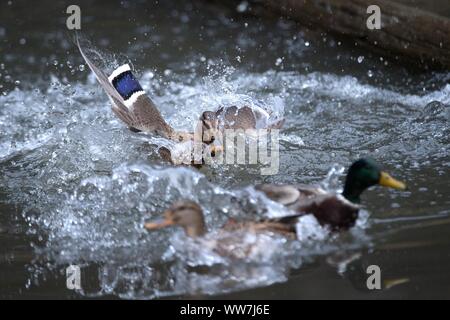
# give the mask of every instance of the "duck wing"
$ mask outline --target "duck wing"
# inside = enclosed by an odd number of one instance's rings
[[[255,189],[264,193],[268,198],[285,206],[289,207],[305,201],[311,198],[325,193],[323,190],[317,187],[304,185],[287,185],[265,184],[255,186]]]
[[[83,58],[112,102],[112,108],[115,114],[132,129],[139,131],[152,132],[167,137],[172,135],[173,130],[164,120],[153,102],[143,89],[132,73],[129,64],[123,65],[114,70],[109,77],[89,59],[81,46],[77,37],[77,46]]]
[[[229,219],[225,225],[223,226],[223,230],[230,231],[228,232],[243,230],[241,231],[258,232],[272,232],[282,234],[282,235],[295,238],[296,232],[296,223],[298,222],[298,218],[304,215],[304,213],[300,213],[283,217],[275,218],[269,218],[257,221],[246,221],[238,222],[233,219]]]

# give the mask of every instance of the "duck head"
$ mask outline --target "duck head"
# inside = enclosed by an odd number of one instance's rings
[[[202,113],[202,114],[199,120],[198,127],[197,125],[196,133],[203,143],[210,144],[214,142],[218,138],[217,134],[219,129],[219,120],[216,112],[206,111]]]
[[[359,203],[361,193],[368,188],[375,185],[379,185],[400,190],[405,190],[406,186],[403,182],[396,180],[387,173],[381,170],[377,163],[372,158],[363,158],[354,162],[349,168],[344,187],[343,196],[350,201],[355,203]]]
[[[182,200],[175,203],[164,212],[164,217],[158,220],[146,222],[144,226],[147,230],[155,230],[172,226],[179,226],[183,228],[186,234],[190,237],[198,237],[204,235],[206,232],[206,228],[203,213],[201,207],[195,202],[187,200]]]

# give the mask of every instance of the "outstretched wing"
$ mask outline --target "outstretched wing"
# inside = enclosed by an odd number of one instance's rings
[[[104,90],[105,90],[108,96],[108,97],[116,99],[112,102],[121,102],[121,106],[120,104],[116,107],[118,108],[124,108],[124,111],[127,111],[126,107],[123,104],[123,100],[119,93],[116,90],[109,81],[107,76],[105,75],[103,71],[96,67],[92,61],[87,57],[80,45],[78,37],[76,38],[78,48],[82,56],[86,63],[94,74]]]
[[[151,99],[150,99],[132,73],[129,64],[123,65],[114,70],[109,77],[92,62],[87,56],[83,50],[77,37],[77,44],[81,54],[89,67],[95,75],[100,84],[107,94],[112,103],[112,108],[115,114],[132,129],[143,131],[156,133],[168,137],[172,134],[172,129],[165,121]]]

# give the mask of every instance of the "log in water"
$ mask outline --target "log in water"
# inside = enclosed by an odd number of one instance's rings
[[[450,68],[450,19],[433,13],[410,6],[386,0],[300,0],[249,0],[250,6],[249,11],[255,13],[270,12],[284,15],[309,27],[318,27],[332,33],[349,36],[355,39],[358,43],[370,46],[375,49],[391,56],[400,61],[405,60],[409,63],[413,62],[423,68]],[[369,30],[365,23],[371,14],[366,12],[369,5],[378,5],[381,10],[381,29]]]

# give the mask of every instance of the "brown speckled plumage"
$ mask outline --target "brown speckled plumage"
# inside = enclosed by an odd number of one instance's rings
[[[184,229],[187,235],[192,237],[201,236],[207,232],[201,207],[197,203],[187,200],[181,200],[176,202],[168,209],[164,212],[164,220],[159,222],[147,222],[144,227],[150,230],[154,230],[170,226],[178,225]],[[229,232],[240,231],[256,233],[263,232],[270,232],[277,233],[290,238],[296,238],[296,230],[295,226],[298,218],[302,214],[297,214],[279,218],[270,218],[257,221],[237,221],[231,218],[221,229]]]

